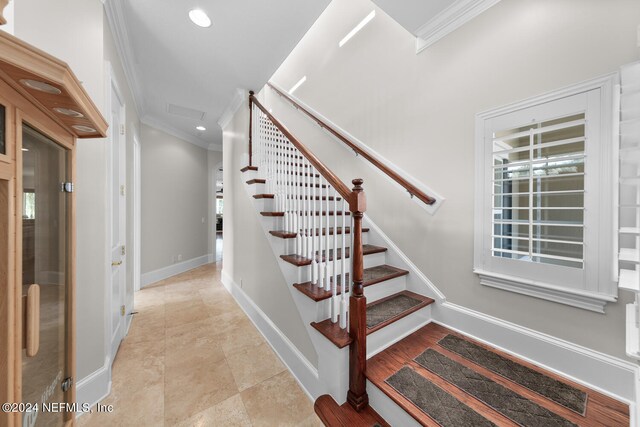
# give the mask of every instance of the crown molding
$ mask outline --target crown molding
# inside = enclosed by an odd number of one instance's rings
[[[126,79],[133,94],[135,107],[139,117],[145,116],[145,100],[139,80],[134,65],[134,57],[124,15],[124,8],[122,0],[102,0],[110,29],[111,29],[118,54],[120,58]]]
[[[416,30],[417,42],[417,54],[482,13],[499,2],[501,0],[458,0]]]
[[[218,121],[220,128],[224,130],[240,107],[248,97],[247,91],[243,89],[237,88],[232,99]]]
[[[206,142],[199,138],[186,132],[176,129],[159,120],[154,117],[147,115],[140,118],[141,122],[149,126],[153,127],[184,141],[190,143],[206,150],[219,151],[215,148],[219,147],[219,144]]]

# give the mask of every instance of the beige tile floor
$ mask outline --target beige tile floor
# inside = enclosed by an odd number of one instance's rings
[[[220,282],[220,264],[210,264],[157,283],[137,293],[135,297],[135,305],[137,312],[128,335],[122,343],[114,363],[111,394],[101,403],[114,405],[114,413],[94,413],[81,416],[78,421],[79,426],[270,426],[323,426],[314,413],[312,403],[254,326]]]

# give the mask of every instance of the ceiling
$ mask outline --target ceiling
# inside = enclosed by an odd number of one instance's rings
[[[195,144],[211,149],[221,149],[222,135],[218,122],[230,105],[239,100],[238,89],[259,91],[327,6],[330,0],[106,0],[105,5],[107,14],[125,70],[134,95],[138,112],[142,121]],[[198,27],[189,20],[188,13],[193,8],[203,9],[214,23],[208,28]],[[208,130],[201,132],[195,129],[200,124]]]

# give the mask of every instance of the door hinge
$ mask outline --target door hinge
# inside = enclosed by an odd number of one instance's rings
[[[126,250],[124,244],[121,248],[121,255],[125,255],[126,254]]]
[[[125,135],[125,126],[126,125],[122,124],[120,126],[120,135]]]
[[[61,388],[63,392],[67,392],[71,387],[73,384],[73,378],[71,377],[66,377],[61,383]]]
[[[121,185],[120,188],[120,193],[123,197],[125,194],[125,185]]]
[[[71,182],[65,182],[61,183],[61,192],[69,193],[73,193],[74,191],[74,184]]]
[[[124,316],[125,314],[125,305],[122,305],[121,308],[121,316]]]

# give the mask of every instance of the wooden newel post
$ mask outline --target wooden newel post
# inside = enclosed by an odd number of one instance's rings
[[[366,390],[366,300],[364,293],[363,275],[364,271],[362,234],[362,221],[366,205],[365,195],[362,188],[363,179],[353,179],[354,188],[351,194],[350,209],[353,220],[353,244],[351,257],[353,265],[352,272],[352,286],[349,304],[349,332],[352,339],[349,351],[349,390],[347,396],[347,400],[353,408],[359,411],[368,406],[368,396]]]
[[[249,144],[249,166],[253,166],[252,163],[252,135],[253,115],[253,109],[252,107],[253,103],[252,98],[254,95],[254,91],[249,91],[249,134],[248,138]]]

